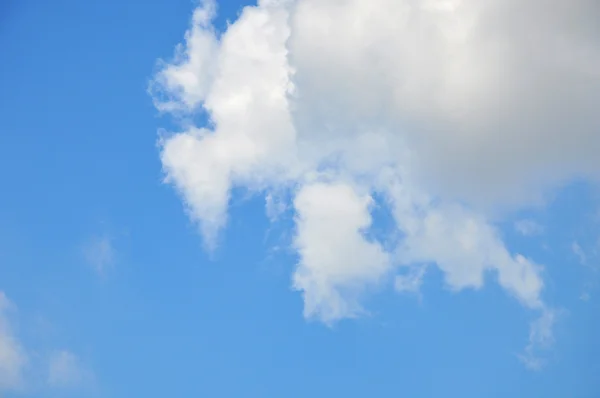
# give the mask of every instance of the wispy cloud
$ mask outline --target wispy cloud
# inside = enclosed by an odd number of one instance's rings
[[[396,276],[394,283],[395,290],[399,292],[417,295],[419,298],[421,297],[420,292],[421,287],[426,270],[426,266],[424,265],[417,266],[411,267],[408,271],[403,274]]]
[[[41,393],[50,388],[54,389],[87,387],[93,385],[95,378],[89,367],[84,366],[75,354],[67,350],[53,350],[50,355],[42,353],[38,350],[34,350],[22,343],[14,330],[11,313],[16,313],[16,306],[10,302],[4,293],[0,290],[0,397],[4,397],[3,392],[34,392]]]
[[[554,343],[553,327],[562,312],[555,310],[546,309],[542,311],[541,316],[530,323],[529,342],[523,353],[519,355],[519,359],[531,370],[541,370],[546,364],[548,360],[541,355],[550,348]]]
[[[28,361],[26,353],[18,339],[14,334],[12,328],[9,318],[9,312],[14,311],[15,307],[8,299],[4,293],[0,291],[0,392],[10,390],[17,390],[23,388],[24,384],[24,371]]]
[[[575,254],[578,259],[580,263],[580,264],[585,265],[587,264],[587,256],[586,254],[578,242],[572,242],[571,247],[572,252]]]
[[[98,274],[103,275],[114,265],[116,258],[116,254],[112,238],[108,235],[102,235],[100,236],[96,236],[90,239],[83,247],[83,253],[85,260]]]
[[[94,379],[93,373],[81,363],[80,359],[76,355],[69,351],[65,350],[60,350],[52,353],[49,360],[47,381],[49,386],[59,388],[67,388],[84,387],[91,384]]]
[[[589,247],[584,248],[576,241],[572,242],[571,246],[571,250],[578,260],[578,261],[586,270],[586,274],[583,290],[579,297],[583,301],[589,301],[592,296],[592,292],[598,285],[600,278],[600,255],[599,251],[600,247],[600,239],[591,248]]]
[[[265,197],[265,206],[266,214],[271,222],[275,222],[288,208],[288,204],[286,203],[285,199],[282,194],[267,193]]]
[[[544,231],[544,227],[535,221],[530,219],[524,219],[518,221],[514,223],[515,230],[524,236],[528,236],[528,237],[542,234]]]

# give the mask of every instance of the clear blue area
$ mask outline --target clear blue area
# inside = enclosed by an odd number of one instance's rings
[[[4,0],[0,2],[0,160],[0,287],[18,308],[18,333],[24,344],[40,353],[61,347],[77,354],[94,372],[98,382],[92,391],[69,391],[40,388],[28,396],[51,397],[92,396],[116,398],[191,397],[489,397],[600,398],[600,302],[592,289],[589,301],[579,300],[583,285],[595,276],[578,262],[569,245],[574,241],[593,246],[600,230],[590,217],[598,197],[585,186],[574,185],[558,196],[551,208],[529,214],[547,227],[545,236],[525,239],[515,234],[509,222],[503,228],[508,245],[547,266],[545,298],[549,304],[567,310],[555,328],[556,340],[548,366],[538,373],[527,370],[515,357],[527,343],[528,326],[534,315],[508,296],[490,279],[485,289],[452,294],[444,289],[440,273],[430,271],[423,287],[423,301],[393,293],[389,288],[365,300],[373,315],[354,321],[343,321],[332,328],[302,319],[302,296],[289,287],[295,259],[289,252],[270,253],[270,247],[287,239],[278,237],[286,228],[268,225],[261,197],[235,203],[227,231],[211,260],[204,251],[195,227],[189,221],[175,192],[161,182],[161,170],[156,143],[158,127],[169,127],[169,120],[158,116],[145,89],[158,57],[169,58],[187,27],[193,4],[190,0],[116,1],[31,1]],[[100,278],[82,257],[82,246],[99,234],[112,237],[116,255],[114,265]],[[219,26],[236,17],[240,3],[220,2]]]

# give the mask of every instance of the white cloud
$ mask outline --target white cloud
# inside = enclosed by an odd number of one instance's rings
[[[115,251],[112,239],[106,235],[93,237],[85,244],[83,250],[84,257],[87,263],[100,275],[104,275],[108,269],[114,265],[115,259]]]
[[[514,226],[517,232],[524,236],[528,237],[542,234],[544,231],[544,227],[535,221],[530,219],[523,219],[516,222]]]
[[[584,291],[584,292],[580,294],[579,299],[583,301],[589,301],[591,297],[591,295],[589,291]]]
[[[396,291],[401,292],[412,294],[420,295],[420,290],[426,270],[426,266],[421,265],[410,267],[405,273],[397,275],[395,278],[394,285]]]
[[[460,290],[464,288],[480,288],[483,284],[485,271],[494,271],[501,286],[527,306],[535,309],[543,307],[541,292],[543,286],[538,265],[518,254],[513,256],[507,250],[493,227],[482,218],[460,206],[438,207],[430,204],[427,209],[422,211],[416,216],[403,208],[396,208],[395,215],[398,223],[407,234],[398,251],[400,261],[407,264],[416,263],[435,263],[444,272],[447,285],[454,290]]]
[[[8,318],[8,312],[15,308],[2,291],[0,293],[0,391],[13,390],[17,390],[23,388],[24,378],[24,371],[28,361],[26,354],[19,341],[13,333],[10,322]]]
[[[571,247],[572,251],[578,259],[580,263],[580,264],[585,265],[587,264],[587,257],[581,246],[580,246],[578,242],[572,242]]]
[[[526,6],[515,0],[476,1],[472,0],[454,1],[451,8],[426,7],[426,2],[379,0],[373,2],[305,0],[296,2],[293,8],[290,57],[296,70],[295,78],[301,103],[297,107],[304,118],[337,123],[343,118],[348,118],[348,124],[386,123],[395,135],[403,135],[415,152],[415,170],[431,192],[463,198],[484,207],[536,198],[542,185],[557,183],[577,173],[596,173],[600,161],[595,154],[600,144],[600,138],[596,133],[600,122],[594,114],[594,105],[600,95],[600,54],[596,20],[600,12],[595,2],[582,0],[569,3],[568,8],[560,1],[529,1]]]
[[[358,194],[352,186],[341,183],[317,183],[300,188],[294,203],[297,214],[297,231],[294,243],[300,256],[300,262],[293,279],[295,288],[303,292],[305,303],[304,314],[308,317],[316,316],[327,323],[342,318],[355,316],[363,311],[358,300],[360,293],[371,284],[376,284],[389,269],[389,256],[378,243],[367,241],[362,232],[372,224],[369,208],[372,202],[371,196]]]
[[[265,195],[265,209],[267,216],[271,222],[274,222],[282,216],[288,208],[285,198],[280,194],[278,195],[274,193],[270,192]]]
[[[554,342],[553,327],[557,319],[560,314],[556,311],[550,310],[544,310],[538,319],[534,320],[530,325],[529,342],[524,351],[519,357],[524,364],[529,368],[533,370],[540,370],[544,365],[546,361],[543,357],[540,356],[540,352],[549,348]]]
[[[306,314],[329,322],[361,313],[360,295],[399,264],[430,263],[438,265],[451,289],[481,288],[486,271],[496,273],[499,284],[526,306],[548,313],[542,299],[541,267],[518,253],[510,253],[491,221],[508,208],[525,206],[539,200],[543,192],[577,176],[598,177],[600,140],[596,108],[600,98],[600,48],[598,26],[600,7],[592,0],[559,1],[475,0],[430,1],[386,0],[260,0],[257,6],[246,7],[219,38],[210,23],[216,3],[206,0],[194,13],[193,23],[173,62],[164,64],[151,85],[157,107],[163,111],[208,113],[211,123],[162,138],[161,158],[167,181],[176,186],[209,246],[216,244],[218,233],[226,224],[231,187],[244,186],[255,192],[290,191],[294,196],[297,227],[295,243],[300,259],[293,285],[304,293]],[[371,223],[369,204],[374,193],[387,200],[403,239],[395,250],[387,251],[363,234]]]
[[[23,344],[14,332],[10,314],[16,311],[16,307],[8,299],[4,293],[0,291],[0,397],[6,391],[25,393],[45,391],[48,386],[55,388],[87,387],[94,381],[94,375],[90,369],[83,366],[75,354],[65,350],[55,351],[48,357],[39,354]]]
[[[600,242],[596,242],[592,247],[587,246],[585,250],[577,241],[571,242],[571,250],[577,259],[580,265],[584,266],[586,272],[583,290],[581,293],[579,298],[583,301],[588,301],[592,298],[592,293],[597,286],[600,280],[600,269],[599,265],[600,261],[599,252]]]
[[[178,64],[168,65],[157,75],[155,84],[151,85],[150,90],[156,99],[155,104],[161,111],[172,111],[192,109],[204,100],[215,67],[213,60],[217,50],[217,41],[211,26],[211,21],[215,14],[215,4],[211,1],[203,1],[204,7],[197,8],[193,16],[193,27],[186,35],[186,44],[178,46],[176,58]],[[161,95],[167,95],[161,100],[157,99]]]
[[[85,367],[77,356],[71,352],[63,350],[53,352],[49,359],[47,383],[52,387],[66,388],[83,387],[93,381],[93,375],[90,370]]]

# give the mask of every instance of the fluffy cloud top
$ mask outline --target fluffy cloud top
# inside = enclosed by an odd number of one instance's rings
[[[266,193],[289,191],[296,216],[295,246],[300,257],[292,285],[304,293],[305,315],[329,322],[361,313],[360,295],[399,267],[434,263],[445,273],[447,285],[454,290],[482,287],[487,270],[495,273],[501,286],[527,307],[541,311],[543,321],[551,314],[542,300],[541,267],[518,253],[509,253],[490,219],[505,208],[529,205],[547,190],[578,176],[599,177],[600,123],[596,109],[600,99],[600,3],[592,0],[557,1],[478,0],[263,0],[242,10],[238,19],[220,34],[210,25],[217,8],[212,0],[204,0],[194,13],[192,24],[171,63],[164,63],[150,85],[157,109],[179,115],[206,112],[210,123],[163,137],[161,157],[167,180],[179,190],[193,219],[197,221],[208,244],[214,244],[226,221],[231,188],[240,187]],[[390,207],[401,239],[393,250],[366,236],[371,222],[370,211],[375,194]],[[532,342],[543,333],[537,331],[553,322],[539,321],[533,325]],[[397,279],[397,287],[405,289],[404,279]]]

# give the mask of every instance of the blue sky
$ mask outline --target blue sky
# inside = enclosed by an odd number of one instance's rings
[[[423,57],[408,63],[409,54],[401,31],[387,32],[381,12],[365,13],[361,7],[383,9],[391,3],[378,0],[371,5],[351,0],[342,10],[332,1],[264,1],[260,4],[221,0],[211,23],[211,3],[180,0],[146,2],[10,1],[0,4],[0,168],[4,170],[0,204],[0,393],[4,397],[307,397],[598,397],[600,393],[600,203],[596,183],[597,115],[586,121],[600,79],[583,67],[549,68],[565,85],[540,77],[541,91],[566,93],[573,108],[549,101],[524,123],[519,109],[507,106],[503,135],[488,127],[484,108],[475,116],[465,110],[485,101],[497,75],[471,55],[481,50],[457,46],[448,36],[422,48]],[[454,73],[426,67],[443,43],[491,83],[480,87],[463,76],[457,89]],[[568,20],[526,9],[544,48],[545,39],[572,28],[569,22],[590,13],[583,1],[575,1]],[[516,58],[506,68],[505,84],[528,81],[538,63]],[[571,45],[597,43],[600,36],[576,31]],[[290,94],[291,120],[280,113],[281,93]],[[482,138],[465,145],[469,126],[477,126]],[[385,91],[406,74],[416,84]],[[411,209],[402,207],[398,189],[410,192]],[[451,15],[459,21],[473,3],[468,0]],[[427,85],[436,77],[446,82],[444,90]],[[585,92],[567,91],[586,78]],[[449,16],[435,13],[441,31]],[[458,113],[446,114],[448,97]],[[384,14],[402,16],[392,5]],[[374,37],[367,37],[374,26],[382,27]],[[423,140],[403,131],[419,131]],[[480,12],[481,21],[496,14]],[[438,131],[456,135],[447,140]]]

